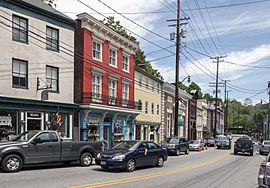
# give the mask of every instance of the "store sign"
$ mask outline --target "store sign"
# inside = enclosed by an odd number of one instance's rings
[[[27,114],[27,117],[32,118],[41,118],[41,113],[37,113],[31,112]]]
[[[96,124],[96,125],[100,123],[101,119],[99,116],[91,116],[88,121],[89,124]]]
[[[11,128],[12,124],[12,117],[10,116],[0,116],[0,126],[10,126]]]

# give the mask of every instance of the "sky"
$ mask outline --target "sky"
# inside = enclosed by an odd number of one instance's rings
[[[180,81],[189,75],[191,76],[191,80],[199,85],[202,89],[202,93],[208,93],[214,96],[215,87],[210,84],[215,82],[217,65],[212,57],[225,56],[224,61],[219,63],[219,83],[223,80],[228,80],[229,98],[238,100],[242,102],[249,97],[255,105],[261,100],[268,101],[267,86],[270,79],[270,37],[270,0],[188,0],[181,0],[181,18],[190,18],[181,22],[184,24],[180,27],[185,31],[185,38],[181,38],[180,69]],[[167,20],[176,19],[177,0],[108,0],[56,0],[56,8],[60,11],[74,19],[78,13],[86,12],[98,19],[102,20],[107,16],[113,16],[140,42],[140,47],[145,53],[147,59],[151,62],[152,66],[160,71],[166,82],[175,82],[175,40],[170,40],[170,34],[176,32],[176,28],[172,26],[175,22]],[[224,87],[220,87],[220,92],[219,97],[224,98]],[[184,83],[188,84],[185,79]]]

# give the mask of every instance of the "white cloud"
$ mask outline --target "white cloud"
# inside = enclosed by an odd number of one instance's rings
[[[148,0],[146,4],[144,0],[129,0],[125,1],[121,0],[114,0],[113,3],[109,0],[101,0],[105,3],[114,9],[118,12],[141,12],[154,11],[159,9],[161,5],[159,1],[153,0]],[[94,11],[75,0],[57,0],[57,9],[62,12],[63,12],[72,18],[76,20],[76,14],[83,13],[81,12],[86,12],[90,14],[94,17],[100,20],[104,20],[104,17],[98,14],[94,13]],[[145,36],[148,32],[138,26],[137,26],[129,21],[108,8],[96,0],[97,1],[93,1],[81,0],[83,2],[99,12],[104,13],[113,13],[111,14],[105,14],[105,16],[115,16],[116,20],[120,20],[121,25],[138,34]],[[155,23],[160,17],[159,15],[155,15],[149,14],[151,15],[135,14],[130,15],[124,15],[127,17],[145,27],[151,30],[155,29]]]

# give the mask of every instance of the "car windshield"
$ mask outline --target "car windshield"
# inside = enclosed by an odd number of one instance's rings
[[[268,142],[264,142],[264,145],[270,145],[270,141],[266,141]]]
[[[13,141],[26,142],[30,140],[31,138],[37,134],[37,132],[25,132],[19,135],[15,138],[11,141]]]
[[[113,147],[113,149],[120,149],[133,150],[137,147],[138,143],[137,141],[124,141],[120,143]]]
[[[167,138],[166,143],[175,144],[179,143],[178,142],[178,138],[174,137],[172,138]]]
[[[199,141],[195,140],[193,140],[189,142],[191,143],[189,144],[199,144]]]

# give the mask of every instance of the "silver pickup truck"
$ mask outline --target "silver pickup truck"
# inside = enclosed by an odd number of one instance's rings
[[[21,134],[12,141],[4,142],[0,142],[0,161],[1,167],[4,172],[18,172],[24,165],[33,164],[45,163],[62,162],[68,164],[74,161],[79,161],[81,166],[91,166],[93,159],[102,149],[102,142],[76,141],[72,141],[60,138],[58,132],[54,131],[29,131]]]

